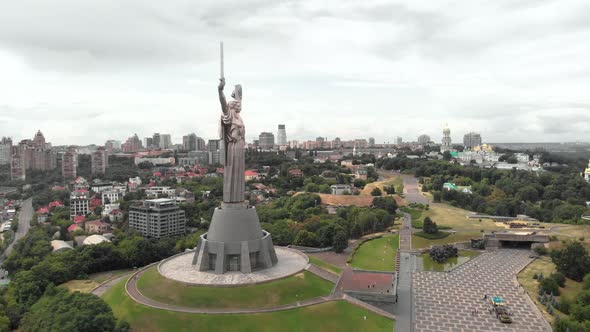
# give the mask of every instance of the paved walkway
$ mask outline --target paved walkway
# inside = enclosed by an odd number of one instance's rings
[[[412,294],[412,274],[415,269],[415,256],[410,253],[411,249],[411,217],[408,213],[404,213],[404,218],[402,223],[402,227],[400,231],[400,246],[397,257],[399,266],[398,270],[397,291],[398,301],[393,308],[397,318],[395,328],[397,331],[412,331],[412,311],[413,307]]]
[[[537,332],[551,330],[541,314],[517,283],[516,274],[532,260],[528,250],[503,249],[485,252],[450,272],[414,272],[415,330],[420,332],[469,331]],[[513,313],[513,324],[504,324],[499,321],[494,314],[489,312],[490,304],[483,299],[485,294],[502,297]],[[477,308],[478,314],[471,314]]]
[[[339,281],[339,276],[334,274],[331,272],[317,266],[313,264],[309,264],[306,268],[306,270],[322,278],[335,284]]]
[[[91,293],[100,297],[108,290],[116,284],[124,279],[129,277],[129,273],[125,275],[119,276],[105,282],[100,285],[91,291]]]

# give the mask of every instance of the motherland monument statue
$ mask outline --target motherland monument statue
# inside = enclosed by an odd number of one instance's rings
[[[255,207],[249,205],[244,199],[245,181],[245,127],[241,115],[243,94],[241,85],[236,85],[231,95],[233,100],[227,103],[224,92],[225,82],[224,72],[223,43],[220,43],[220,50],[221,66],[218,93],[222,112],[220,122],[220,136],[224,149],[224,168],[223,203],[214,212],[208,232],[202,235],[195,252],[193,263],[201,272],[210,270],[217,274],[222,274],[228,271],[240,271],[248,274],[254,270],[269,268],[275,265],[278,261],[270,233],[262,230]]]

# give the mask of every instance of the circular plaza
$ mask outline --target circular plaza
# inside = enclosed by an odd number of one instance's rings
[[[226,287],[239,286],[262,283],[284,278],[298,273],[304,270],[308,264],[308,257],[297,250],[280,247],[275,247],[278,260],[277,264],[270,268],[252,271],[251,273],[244,273],[237,271],[233,271],[222,274],[216,274],[212,271],[199,271],[197,266],[192,264],[195,252],[191,251],[174,256],[161,262],[158,266],[158,270],[161,275],[166,278],[183,283],[193,285]]]

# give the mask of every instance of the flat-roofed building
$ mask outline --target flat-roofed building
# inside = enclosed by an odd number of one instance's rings
[[[159,199],[146,200],[140,205],[131,206],[129,210],[129,228],[139,231],[143,236],[151,238],[159,238],[185,234],[185,212],[177,206],[175,200],[161,198]]]

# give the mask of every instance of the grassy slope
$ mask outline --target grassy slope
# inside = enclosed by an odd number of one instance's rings
[[[331,272],[338,275],[342,272],[342,269],[336,266],[326,262],[314,256],[308,255],[310,263],[311,263]]]
[[[351,266],[361,269],[383,271],[390,271],[394,270],[394,258],[399,247],[399,235],[391,235],[365,242],[361,246],[355,253],[351,262]]]
[[[333,302],[297,309],[272,313],[241,315],[210,315],[182,313],[155,309],[137,304],[126,295],[124,288],[124,280],[107,291],[103,298],[112,308],[117,318],[123,319],[130,323],[133,331],[173,331],[177,332],[190,331],[241,331],[250,332],[293,331],[336,331],[340,332],[351,331],[392,331],[393,321],[344,302]]]
[[[150,267],[138,281],[138,287],[142,294],[147,297],[163,303],[169,303],[182,306],[201,308],[255,308],[270,307],[297,302],[303,300],[328,295],[333,287],[333,284],[306,271],[295,276],[280,280],[258,285],[235,288],[203,287],[187,285],[167,279],[161,276],[155,267]]]
[[[121,270],[117,270],[97,273],[91,274],[87,280],[71,280],[59,286],[64,287],[71,291],[78,291],[84,293],[88,293],[95,288],[105,281],[114,277],[122,275],[128,273],[132,271],[132,269],[125,269]]]
[[[535,260],[519,273],[517,278],[519,282],[527,292],[533,301],[541,311],[547,320],[552,323],[556,316],[549,315],[546,311],[546,307],[538,302],[537,298],[538,296],[538,281],[532,278],[535,273],[542,273],[546,277],[556,271],[555,266],[548,257],[543,257]],[[582,283],[577,282],[567,278],[565,284],[565,288],[560,288],[561,296],[557,298],[564,296],[572,300],[582,289]],[[554,312],[561,317],[565,317],[565,315],[558,310],[554,310]]]

